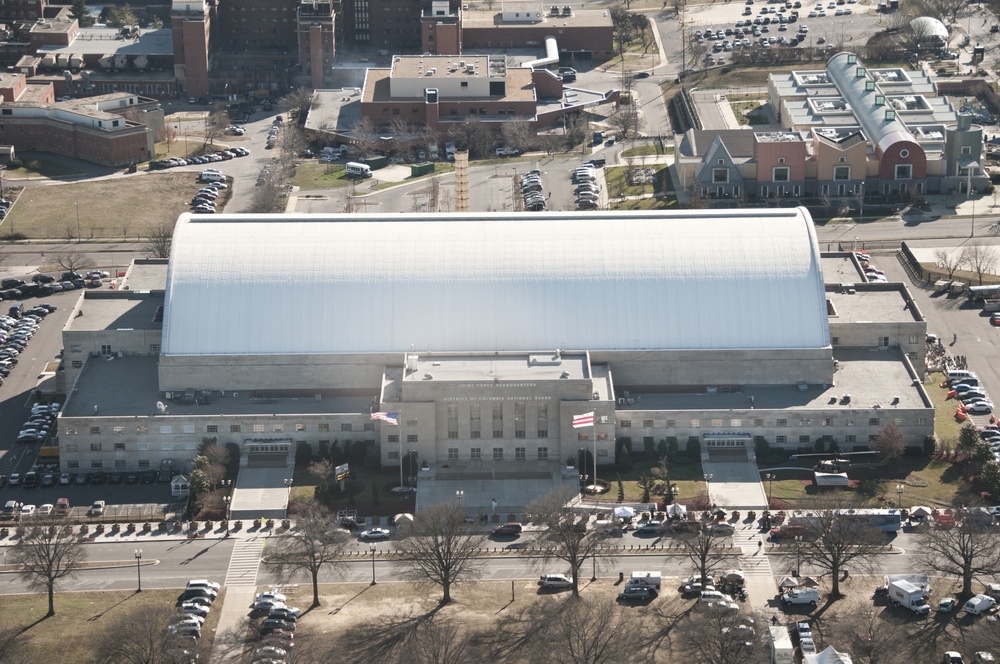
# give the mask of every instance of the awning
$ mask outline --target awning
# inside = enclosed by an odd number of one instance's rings
[[[41,62],[41,66],[46,67],[52,67],[56,66],[56,56],[53,54],[47,54],[42,57]]]

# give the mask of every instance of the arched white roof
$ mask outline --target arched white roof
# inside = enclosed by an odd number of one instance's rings
[[[927,39],[931,37],[938,37],[946,40],[949,35],[949,31],[942,21],[933,17],[924,16],[912,20],[910,24],[911,28],[919,39]]]
[[[168,271],[162,352],[167,355],[266,355],[424,351],[691,349],[815,348],[829,346],[828,322],[818,246],[808,211],[801,208],[765,210],[601,213],[385,215],[181,215],[175,230]]]

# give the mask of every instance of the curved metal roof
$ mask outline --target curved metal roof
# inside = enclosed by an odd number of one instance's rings
[[[398,352],[410,350],[467,351],[524,350],[819,348],[830,344],[818,245],[810,216],[804,208],[765,210],[603,213],[383,215],[181,215],[175,230],[168,270],[162,352],[167,355],[253,355]]]
[[[903,141],[916,142],[915,138],[895,113],[893,120],[886,120],[886,111],[894,111],[888,104],[877,106],[875,102],[876,96],[884,96],[876,82],[869,91],[867,83],[873,79],[866,72],[864,76],[858,76],[858,69],[866,66],[852,53],[842,52],[835,55],[829,60],[826,69],[828,75],[848,104],[864,130],[866,136],[881,155],[894,142]]]

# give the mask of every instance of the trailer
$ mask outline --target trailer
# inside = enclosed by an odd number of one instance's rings
[[[660,591],[662,576],[660,571],[633,571],[628,580],[628,585],[650,587]]]
[[[769,638],[772,652],[771,659],[771,664],[794,664],[794,649],[787,626],[771,626],[769,629]]]
[[[930,613],[930,607],[927,602],[922,588],[914,584],[904,580],[898,580],[889,582],[887,590],[890,604],[904,607],[918,615],[925,616]]]

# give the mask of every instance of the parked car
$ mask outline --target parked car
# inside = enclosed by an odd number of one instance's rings
[[[549,575],[543,575],[540,579],[539,584],[544,588],[568,588],[572,586],[572,580],[564,574],[551,574]]]
[[[389,538],[391,534],[389,530],[382,528],[378,528],[376,527],[362,532],[359,537],[362,541],[385,540]]]
[[[624,589],[620,591],[617,597],[618,601],[640,601],[652,599],[655,595],[655,590],[649,586],[627,585]]]

